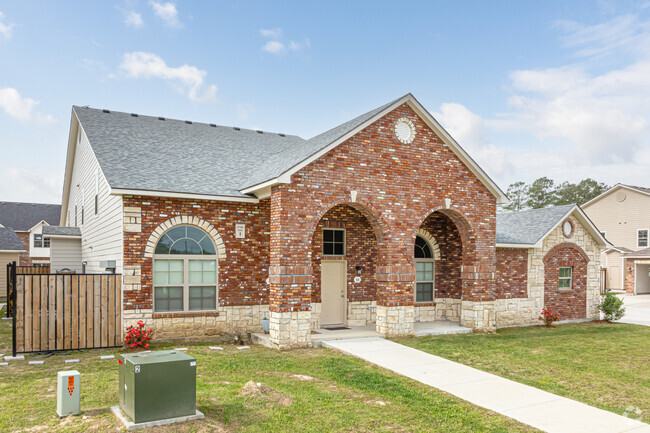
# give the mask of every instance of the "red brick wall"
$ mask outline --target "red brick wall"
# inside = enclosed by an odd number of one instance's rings
[[[436,241],[440,249],[440,260],[435,261],[435,297],[460,299],[462,292],[461,265],[462,265],[462,243],[459,231],[453,221],[448,217],[443,214],[437,212],[430,215],[420,227],[430,233]]]
[[[548,252],[544,259],[545,272],[544,301],[546,307],[551,307],[558,315],[560,320],[579,319],[586,317],[586,295],[588,258],[582,249],[573,243],[563,243],[555,246]],[[572,266],[572,288],[568,290],[559,290],[559,267]]]
[[[142,269],[142,286],[140,291],[124,291],[124,309],[143,308],[152,308],[152,259],[144,257],[145,245],[153,230],[163,222],[175,216],[181,215],[196,216],[209,222],[217,229],[225,244],[227,259],[219,261],[219,271],[218,276],[220,305],[245,305],[268,304],[269,300],[266,280],[268,276],[269,256],[269,200],[263,200],[258,204],[177,199],[136,196],[132,197],[124,196],[124,207],[142,207],[142,233],[124,232],[124,266],[140,265]],[[246,223],[246,239],[235,239],[235,223]]]
[[[624,267],[623,271],[625,276],[624,278],[625,290],[627,294],[634,294],[635,286],[634,288],[635,282],[635,276],[636,268],[634,259],[624,259]]]
[[[525,298],[528,296],[527,287],[528,263],[528,252],[526,249],[510,248],[498,248],[496,251],[497,262],[496,285],[496,295],[498,299],[517,298]]]
[[[462,263],[466,270],[462,276],[463,297],[473,301],[494,299],[494,273],[496,269],[495,242],[496,199],[487,189],[418,116],[405,103],[293,175],[291,184],[273,187],[271,201],[271,257],[272,281],[271,310],[306,310],[311,299],[310,287],[312,271],[311,251],[314,232],[322,216],[334,205],[351,202],[350,191],[357,191],[355,207],[368,218],[377,236],[377,265],[378,301],[380,305],[412,305],[414,273],[413,260],[413,245],[416,233],[421,224],[433,211],[445,208],[445,199],[450,199],[452,210],[443,210],[456,223],[464,247]],[[408,117],[415,125],[417,133],[414,142],[408,145],[402,144],[394,137],[394,123],[401,117]]]
[[[323,237],[323,229],[329,227],[346,229],[346,249],[344,257],[327,257],[326,260],[347,260],[347,299],[351,302],[376,300],[376,283],[375,278],[377,247],[376,237],[370,224],[363,214],[349,206],[340,205],[333,208],[325,214],[319,223],[313,237],[312,246],[312,263],[313,271],[312,302],[321,302],[321,269]],[[353,278],[359,275],[355,266],[362,266],[361,283],[354,283]]]

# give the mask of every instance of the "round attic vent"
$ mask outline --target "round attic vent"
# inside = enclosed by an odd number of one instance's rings
[[[410,144],[414,140],[416,131],[414,126],[410,119],[403,117],[396,121],[395,128],[395,134],[397,139],[402,143],[406,144]]]
[[[571,220],[567,219],[568,220],[565,220],[562,226],[562,231],[564,236],[568,238],[570,238],[573,234],[574,228],[573,223]]]
[[[620,191],[618,192],[617,193],[615,197],[618,202],[622,202],[626,199],[626,195],[625,191]]]

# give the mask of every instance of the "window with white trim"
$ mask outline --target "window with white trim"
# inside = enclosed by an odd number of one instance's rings
[[[560,267],[559,270],[559,286],[558,284],[559,289],[568,290],[572,289],[572,267]]]
[[[44,238],[42,234],[34,234],[33,238],[33,242],[34,248],[49,248],[50,246],[50,238]]]
[[[217,262],[216,249],[212,238],[202,230],[196,227],[183,225],[175,227],[166,232],[158,242],[154,254],[153,272],[154,298],[154,312],[203,311],[215,311],[217,304]]]
[[[323,229],[323,256],[345,256],[345,229]]]
[[[648,247],[649,245],[649,234],[650,230],[648,229],[638,229],[637,232],[637,247]]]
[[[415,241],[414,254],[416,269],[416,279],[415,302],[432,302],[434,298],[435,265],[432,248],[426,240],[421,236],[417,236]]]

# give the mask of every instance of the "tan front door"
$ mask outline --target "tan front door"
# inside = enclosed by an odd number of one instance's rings
[[[345,323],[347,266],[345,261],[340,260],[330,261],[323,260],[321,266],[321,325],[328,325],[343,324]]]

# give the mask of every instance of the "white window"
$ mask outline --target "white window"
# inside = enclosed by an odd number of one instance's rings
[[[34,234],[34,248],[49,248],[50,246],[50,238],[43,238],[43,234]]]
[[[345,256],[345,229],[323,229],[323,256]]]
[[[205,311],[216,310],[217,300],[217,261],[215,245],[209,235],[194,226],[178,226],[171,229],[162,236],[157,245],[155,250],[153,272],[154,294],[154,311],[159,312],[194,311]]]
[[[641,229],[637,230],[637,247],[648,247],[649,245],[649,234],[650,230],[648,229]]]
[[[434,298],[435,263],[432,250],[430,244],[423,238],[417,235],[414,249],[414,253],[416,269],[416,283],[415,298],[416,302],[432,302]]]
[[[568,290],[572,288],[572,267],[559,267],[559,289]]]

